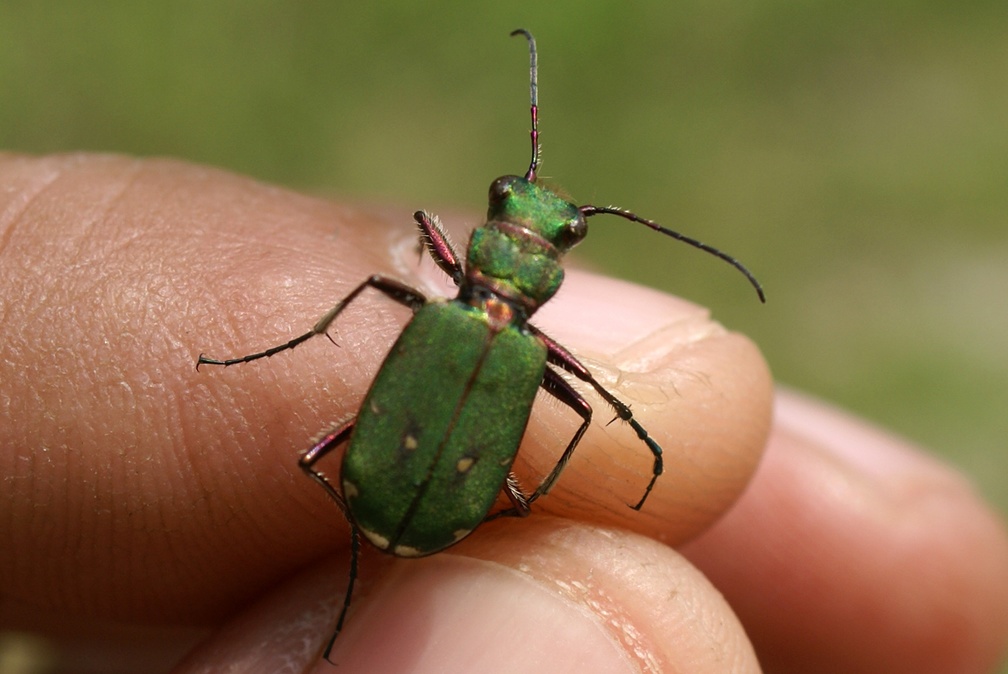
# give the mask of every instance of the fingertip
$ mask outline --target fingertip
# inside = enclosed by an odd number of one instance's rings
[[[498,672],[530,671],[577,672],[591,669],[613,673],[638,671],[621,647],[595,617],[522,574],[497,563],[451,554],[399,563],[381,582],[379,590],[360,599],[360,604],[336,642],[331,658],[338,670],[378,672],[442,672],[447,671]]]
[[[787,393],[780,395],[777,422],[767,455],[748,492],[724,519],[683,551],[714,581],[737,610],[766,666],[788,671],[876,671],[899,672],[990,671],[1001,658],[1008,633],[1008,542],[1003,525],[962,476],[899,439],[826,405]]]

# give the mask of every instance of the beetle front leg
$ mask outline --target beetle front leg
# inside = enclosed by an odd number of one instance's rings
[[[426,296],[419,291],[395,279],[379,275],[372,275],[320,318],[311,330],[283,344],[246,356],[220,360],[207,357],[202,354],[198,357],[197,370],[201,364],[228,366],[247,362],[274,355],[285,350],[292,349],[316,335],[326,334],[329,327],[342,311],[365,289],[369,287],[376,289],[395,301],[409,308],[415,312],[426,303]]]
[[[324,474],[315,469],[315,464],[334,449],[347,441],[355,425],[356,417],[352,417],[324,435],[319,441],[303,454],[299,460],[299,467],[310,477],[317,482],[336,503],[350,526],[351,532],[351,555],[347,586],[342,607],[333,633],[323,653],[323,657],[328,660],[335,641],[343,626],[350,604],[357,576],[360,550],[360,532],[350,517],[345,501],[340,493]]]
[[[631,508],[640,510],[651,492],[658,478],[663,473],[663,464],[662,449],[641,424],[635,420],[629,406],[622,402],[600,384],[586,367],[571,353],[564,347],[530,324],[529,329],[542,339],[547,346],[547,362],[559,367],[592,386],[601,397],[615,410],[617,417],[629,424],[639,439],[645,443],[654,457],[653,474],[640,501]]]
[[[436,215],[421,210],[414,212],[414,218],[421,232],[420,241],[436,264],[452,279],[456,286],[460,284],[464,275],[464,271],[458,256],[447,234]]]

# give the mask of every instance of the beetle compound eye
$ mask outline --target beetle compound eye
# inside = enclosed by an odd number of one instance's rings
[[[568,250],[583,240],[587,234],[587,224],[583,217],[579,215],[577,217],[564,223],[557,231],[555,237],[555,243],[560,249],[564,251]]]
[[[489,199],[492,204],[497,205],[502,203],[508,199],[514,193],[513,176],[506,176],[497,179],[491,183],[489,193]]]
[[[579,216],[577,218],[568,223],[566,231],[567,238],[570,246],[572,246],[584,239],[587,235],[588,230],[587,223],[583,217]]]

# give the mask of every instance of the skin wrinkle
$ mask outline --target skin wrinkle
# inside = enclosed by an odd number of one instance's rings
[[[9,207],[0,216],[0,254],[0,258],[4,257],[11,240],[14,236],[19,218],[32,206],[42,193],[46,192],[52,184],[58,181],[63,172],[60,161],[48,162],[56,166],[51,172],[35,182],[30,190],[20,188],[17,193],[19,198],[13,200]],[[0,153],[0,159],[7,159],[7,153]]]
[[[76,551],[72,556],[85,560],[84,568],[106,568],[110,574],[117,575],[121,572],[129,573],[128,568],[146,564],[144,559],[136,559],[133,554],[114,555],[109,559],[109,550],[87,542],[100,540],[104,537],[96,527],[119,531],[126,530],[130,538],[143,537],[143,532],[149,530],[167,530],[163,515],[164,510],[155,503],[129,510],[126,518],[91,518],[85,513],[92,512],[118,513],[117,508],[103,506],[113,495],[109,485],[119,479],[135,482],[152,473],[150,464],[141,458],[139,464],[134,451],[134,461],[125,463],[113,462],[113,474],[109,475],[108,485],[105,480],[95,479],[86,482],[92,486],[86,494],[79,494],[84,498],[78,498],[80,526],[75,527],[79,535],[67,537],[67,552]],[[75,238],[63,242],[73,246],[73,253],[76,263],[63,268],[59,283],[66,284],[65,277],[75,278],[83,276],[84,271],[94,274],[96,260],[119,256],[128,258],[131,241],[140,238],[138,234],[121,241],[113,237],[110,250],[94,250],[78,244],[91,236],[98,222],[114,220],[115,205],[128,198],[131,186],[135,185],[141,173],[142,163],[134,162],[123,173],[127,178],[117,183],[118,190],[109,193],[109,197],[95,212],[93,217],[78,222],[91,224],[76,233]],[[92,358],[73,353],[74,362],[81,358],[98,362],[106,361],[109,366],[90,372],[90,381],[85,380],[77,388],[77,394],[90,389],[99,393],[93,404],[100,405],[104,402],[113,402],[118,393],[125,392],[121,385],[130,381],[128,372],[118,372],[116,358],[106,358],[103,352],[109,345],[108,339],[88,340],[65,346],[57,346],[55,351],[70,354],[75,350],[96,350],[100,352]],[[68,300],[73,306],[89,302],[93,304],[96,295],[102,295],[100,288],[114,288],[118,277],[99,274],[94,276],[94,280],[76,293],[81,297]],[[147,427],[142,418],[121,430],[118,444],[143,450],[145,446],[137,429]],[[62,426],[63,436],[72,430],[74,436],[94,437],[100,431],[96,428],[88,428],[90,415],[83,415],[71,425]],[[73,397],[73,393],[66,390],[61,384],[59,388],[50,391],[56,396],[56,401],[42,402],[42,409],[62,409],[67,398]],[[110,323],[114,329],[115,317],[105,313],[98,318],[98,323]],[[118,308],[122,303],[122,296],[108,298],[110,304]],[[134,390],[126,387],[127,398],[136,398]],[[150,309],[139,297],[133,304]],[[164,466],[152,466],[154,472],[164,473]],[[149,496],[158,494],[157,489],[144,489]],[[118,334],[114,339],[121,340],[133,333]],[[95,330],[86,329],[76,331],[85,334],[94,334]],[[89,601],[82,596],[69,601],[76,602]],[[77,574],[81,570],[70,567],[67,571]],[[52,333],[58,338],[62,334],[71,330]],[[61,177],[68,179],[72,176],[64,172]],[[63,452],[69,452],[69,448],[63,443]],[[96,320],[93,311],[88,320]],[[58,554],[53,557],[64,558],[66,554]],[[92,529],[83,528],[89,521]],[[74,521],[77,517],[68,517],[68,521]],[[65,367],[73,368],[68,361]],[[178,474],[174,467],[170,471]],[[52,187],[61,186],[58,182]],[[131,475],[122,474],[132,471]],[[121,470],[115,471],[117,465]],[[127,409],[134,406],[126,405]]]
[[[170,443],[178,460],[178,465],[173,466],[171,472],[178,477],[176,500],[185,499],[185,503],[214,501],[232,505],[224,511],[216,507],[210,507],[212,521],[225,528],[233,526],[240,520],[253,531],[262,529],[266,524],[242,517],[243,511],[232,504],[240,500],[217,495],[217,487],[206,481],[218,473],[200,469],[191,461],[185,461],[183,447],[196,445],[198,438],[194,430],[199,425],[194,423],[178,441]],[[247,474],[242,466],[248,466],[251,459],[248,452],[266,444],[259,436],[257,429],[263,427],[260,419],[249,419],[247,424],[248,432],[241,436],[233,435],[220,446],[236,449],[226,458],[230,463],[238,462],[230,474],[241,476]],[[234,396],[235,390],[224,381],[218,389],[212,389],[205,384],[197,383],[204,394],[216,396],[218,400],[215,406],[226,409],[243,409]],[[176,411],[178,424],[183,428],[187,427],[182,401],[176,398]],[[176,339],[165,338],[171,342],[165,347],[170,351],[187,350],[189,346]],[[236,326],[233,332],[235,342],[241,342],[244,331]],[[255,554],[255,535],[249,539],[247,554]],[[191,551],[176,550],[175,554],[187,552],[177,558],[192,557]],[[190,416],[203,417],[202,408],[196,408]],[[145,317],[150,315],[154,307],[146,307]],[[255,484],[247,486],[249,490],[258,491]],[[204,423],[219,423],[218,420],[206,419]],[[168,539],[168,546],[175,546],[174,540]],[[235,321],[223,321],[225,331],[228,324]],[[183,476],[190,476],[194,479],[183,479]],[[229,397],[221,399],[221,394]],[[244,462],[240,457],[248,457]],[[195,493],[200,496],[194,499]],[[197,569],[189,568],[190,572]]]
[[[695,569],[684,564],[673,567],[671,576],[667,575],[668,550],[656,544],[649,544],[626,557],[610,558],[607,549],[628,544],[634,535],[602,528],[584,528],[558,522],[549,527],[541,516],[539,520],[520,523],[525,535],[540,539],[541,543],[527,552],[508,547],[496,550],[494,563],[510,567],[532,578],[590,612],[637,661],[644,671],[672,671],[668,650],[653,641],[676,642],[676,633],[695,634],[697,629],[707,636],[699,641],[707,652],[703,657],[708,664],[713,659],[736,659],[751,651],[748,644],[728,644],[725,639],[737,635],[710,604],[710,593],[716,593]],[[488,560],[485,551],[501,544],[490,539],[474,539],[463,545],[462,554]],[[640,599],[635,601],[610,596],[614,581]],[[663,600],[647,599],[656,583],[662,590]],[[734,668],[720,671],[752,671],[744,666],[752,663],[739,660]],[[554,551],[564,550],[565,563],[560,565]],[[645,629],[654,619],[660,619],[661,627]],[[674,608],[659,609],[666,601],[674,603]],[[686,637],[687,643],[698,644],[694,637]],[[708,653],[713,648],[720,652],[716,657]]]
[[[102,233],[95,237],[95,228],[105,222],[117,222],[117,218],[111,217],[115,210],[115,206],[129,196],[130,188],[137,182],[144,167],[142,160],[134,159],[124,165],[123,161],[114,163],[117,170],[115,184],[104,183],[101,191],[87,194],[89,209],[85,212],[90,216],[85,219],[74,219],[83,229],[74,232],[73,247],[69,260],[74,260],[76,255],[76,264],[69,264],[70,268],[75,271],[79,269],[91,271],[95,268],[89,266],[97,261],[98,270],[105,267],[100,263],[124,244],[120,242],[121,228],[116,227],[117,235],[110,237]],[[104,242],[102,249],[96,251],[89,257],[83,257],[92,251],[92,247],[82,245],[84,241],[92,244],[95,240]],[[76,173],[65,172],[62,177],[66,180],[79,177]],[[100,276],[95,279],[96,284],[105,279]],[[83,280],[87,276],[81,275],[78,280]],[[113,163],[110,158],[109,165]]]

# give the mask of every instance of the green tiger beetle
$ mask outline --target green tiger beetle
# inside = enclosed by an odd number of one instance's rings
[[[539,163],[536,44],[530,32],[519,28],[510,35],[523,35],[529,44],[532,158],[524,178],[508,174],[490,184],[487,222],[471,233],[464,265],[436,216],[421,210],[414,214],[423,247],[459,289],[455,299],[433,298],[393,278],[372,274],[318,320],[311,330],[278,346],[243,357],[219,360],[200,355],[197,363],[227,366],[272,356],[327,332],[336,319],[365,289],[372,288],[414,312],[383,363],[355,417],[342,421],[303,454],[298,465],[336,501],[351,527],[351,555],[348,585],[336,627],[323,655],[328,658],[344,622],[357,576],[361,535],[381,551],[401,557],[420,557],[436,553],[460,541],[484,521],[502,516],[527,516],[534,502],[550,491],[592,421],[592,407],[559,372],[563,371],[586,383],[627,423],[653,455],[653,473],[639,501],[631,507],[640,511],[663,470],[662,449],[619,398],[603,387],[572,353],[529,323],[530,316],[556,293],[565,275],[559,258],[587,235],[587,218],[605,213],[633,221],[723,259],[743,273],[765,302],[762,286],[738,260],[716,249],[621,208],[572,204],[537,182]],[[531,493],[524,491],[511,470],[539,387],[578,414],[582,420],[554,467]],[[319,460],[347,441],[338,487],[314,466]],[[511,506],[497,513],[489,513],[502,491]]]

